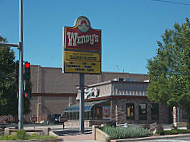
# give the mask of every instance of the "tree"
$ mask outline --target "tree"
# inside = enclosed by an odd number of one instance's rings
[[[18,73],[18,61],[17,63],[14,61],[15,59],[14,51],[9,48],[11,47],[1,46],[0,47],[0,115],[10,115],[8,114],[14,115],[14,116],[18,114]],[[30,104],[31,103],[27,100],[24,101],[24,106],[26,106],[24,109],[24,114],[30,113],[29,112]],[[7,40],[0,36],[0,42],[7,42]]]
[[[157,53],[152,59],[148,60],[148,64],[147,66],[150,83],[147,89],[147,95],[150,100],[160,103],[166,104],[169,106],[177,106],[181,108],[187,112],[189,123],[190,121],[190,25],[189,20],[190,19],[186,18],[186,22],[181,25],[177,23],[175,24],[173,29],[166,29],[164,34],[162,36],[162,42],[157,42],[158,46]]]

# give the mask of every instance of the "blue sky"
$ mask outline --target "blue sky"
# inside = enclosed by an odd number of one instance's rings
[[[147,73],[146,65],[148,59],[152,58],[156,53],[157,46],[156,41],[161,40],[161,36],[166,28],[172,28],[176,22],[181,23],[185,22],[186,17],[190,18],[190,5],[171,4],[171,3],[160,2],[152,0],[23,0],[24,10],[24,60],[30,62],[34,65],[40,65],[44,67],[62,67],[62,26],[73,26],[75,20],[80,16],[85,16],[89,18],[92,28],[97,29],[102,29],[102,71],[117,72],[142,73]],[[1,36],[6,37],[10,43],[17,43],[19,40],[19,19],[18,14],[19,6],[18,8],[19,0],[0,0],[0,32]],[[170,0],[168,1],[179,2],[189,4],[190,0]],[[18,59],[18,50],[13,48],[15,51],[16,59]]]

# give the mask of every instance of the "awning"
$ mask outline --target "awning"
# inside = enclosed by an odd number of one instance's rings
[[[86,112],[90,111],[93,106],[99,104],[104,103],[109,101],[107,100],[99,100],[99,101],[85,102],[84,103],[84,112]],[[75,104],[71,106],[66,107],[66,108],[64,112],[79,112],[79,103]]]

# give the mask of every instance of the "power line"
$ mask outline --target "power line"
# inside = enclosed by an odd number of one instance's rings
[[[161,2],[173,4],[183,5],[190,6],[190,3],[177,2],[169,0],[150,0],[153,1]]]

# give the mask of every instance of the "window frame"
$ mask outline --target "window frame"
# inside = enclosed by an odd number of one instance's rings
[[[126,103],[126,118],[127,120],[134,120],[135,119],[135,104],[134,103]],[[130,112],[130,116],[128,116],[128,107],[130,107],[130,110],[132,105],[132,109],[134,110],[132,112],[133,112],[133,116],[131,115],[131,112]],[[131,111],[131,110],[130,111]]]
[[[139,120],[147,120],[147,104],[146,103],[143,103],[139,104]],[[141,110],[142,110],[141,107],[141,105],[145,105],[146,106],[145,109],[145,113],[143,114]]]

